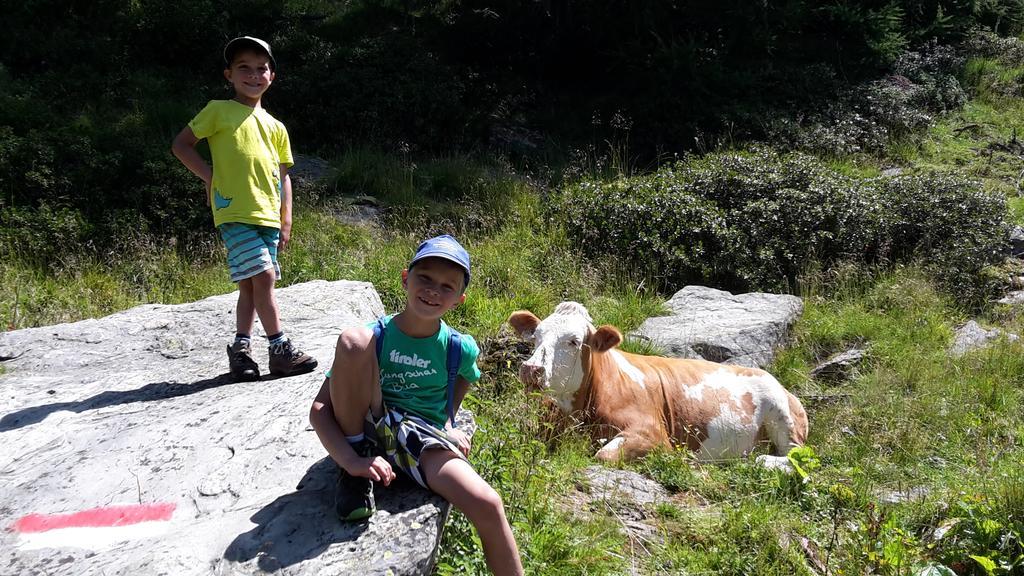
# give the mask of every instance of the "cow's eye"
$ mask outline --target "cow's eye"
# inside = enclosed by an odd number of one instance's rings
[[[569,341],[570,345],[576,348],[580,348],[580,342],[579,338],[575,337],[572,337]]]

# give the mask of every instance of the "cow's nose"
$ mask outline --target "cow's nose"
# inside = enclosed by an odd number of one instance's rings
[[[529,387],[536,388],[540,386],[544,374],[544,370],[543,366],[523,363],[520,369],[520,380]]]

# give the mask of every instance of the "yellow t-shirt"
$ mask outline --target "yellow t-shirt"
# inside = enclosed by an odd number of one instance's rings
[[[280,165],[292,166],[293,161],[288,134],[284,125],[262,109],[253,109],[234,100],[213,100],[193,118],[189,125],[196,137],[208,140],[213,160],[213,176],[211,203],[215,225],[231,222],[280,228],[280,212],[282,188]]]

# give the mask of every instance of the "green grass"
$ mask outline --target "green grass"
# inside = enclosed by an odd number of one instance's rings
[[[967,318],[953,298],[938,291],[924,271],[913,267],[885,271],[852,267],[805,273],[799,288],[806,308],[792,332],[792,342],[769,368],[785,386],[804,400],[811,422],[809,444],[821,460],[806,484],[759,468],[749,460],[710,465],[698,463],[684,450],[656,452],[627,466],[661,483],[672,497],[639,512],[655,536],[639,538],[624,521],[614,503],[582,504],[576,486],[595,449],[581,427],[554,428],[541,417],[541,400],[524,392],[516,379],[515,351],[501,328],[511,311],[527,308],[543,318],[563,299],[585,303],[597,324],[613,324],[627,333],[661,311],[667,296],[649,288],[643,277],[612,260],[586,260],[542,214],[543,191],[502,164],[464,155],[415,161],[370,150],[355,150],[335,160],[331,182],[297,207],[292,246],[282,254],[282,286],[314,279],[372,281],[390,312],[403,303],[399,274],[421,238],[439,232],[456,232],[472,254],[475,273],[464,303],[448,319],[481,341],[484,376],[466,402],[480,424],[471,460],[502,496],[529,574],[813,574],[823,564],[834,574],[909,574],[932,562],[979,574],[977,555],[1021,571],[1024,506],[1024,352],[1020,343],[1004,341],[957,358],[947,354],[956,326]],[[9,329],[80,320],[151,302],[181,303],[232,290],[213,229],[188,248],[140,241],[119,255],[81,257],[46,270],[22,254],[0,260],[0,322]],[[1015,197],[1013,181],[1020,169],[1020,160],[986,147],[1024,133],[1024,104],[979,88],[995,73],[1005,80],[1020,76],[977,61],[967,71],[979,96],[958,113],[941,119],[922,139],[894,142],[887,156],[828,159],[839,171],[854,177],[875,177],[883,167],[957,166],[1009,195],[1012,218],[1024,223],[1024,200]],[[446,527],[437,572],[441,574],[486,574],[482,551],[467,519],[455,512]],[[820,360],[851,347],[867,349],[868,357],[847,382],[815,382],[809,373]],[[387,211],[381,227],[344,224],[336,216],[357,194],[373,195]],[[1024,335],[1024,316],[1010,307],[993,307],[979,321]],[[658,354],[647,342],[626,340],[625,349]],[[936,542],[930,534],[943,523],[955,525],[949,536]],[[887,503],[888,495],[910,491],[915,495],[905,502]]]
[[[189,262],[173,248],[157,248],[147,245],[131,257],[118,262],[108,262],[92,257],[79,257],[73,268],[52,272],[16,260],[0,262],[0,321],[6,330],[75,321],[87,318],[102,316],[140,304],[151,303],[183,303],[234,290],[234,285],[229,281],[225,268],[202,262]]]
[[[977,554],[1009,559],[1013,552],[999,549],[992,533],[1006,541],[1008,527],[983,522],[1020,511],[1024,358],[1020,344],[1005,342],[958,359],[945,353],[962,313],[915,268],[881,273],[853,268],[803,280],[804,312],[795,328],[793,345],[780,354],[772,370],[786,386],[805,399],[811,418],[810,443],[823,463],[806,485],[758,468],[748,461],[711,465],[698,464],[686,452],[656,453],[630,466],[670,488],[674,497],[644,512],[658,538],[637,539],[612,507],[578,505],[578,471],[590,463],[594,448],[581,429],[552,430],[539,418],[540,402],[520,389],[512,362],[484,363],[485,376],[467,402],[482,427],[474,442],[473,462],[503,497],[525,561],[531,574],[811,574],[801,538],[817,547],[819,560],[847,573],[907,574],[912,566]],[[558,230],[548,227],[529,198],[517,198],[520,211],[506,216],[492,233],[471,235],[465,240],[475,262],[467,303],[453,313],[450,321],[479,337],[486,355],[502,353],[499,332],[510,311],[525,307],[544,317],[563,299],[586,303],[597,324],[612,323],[627,332],[661,311],[664,298],[612,262],[588,262],[578,256]],[[2,314],[5,325],[22,327],[97,316],[145,302],[181,302],[231,290],[217,249],[210,248],[201,261],[190,262],[171,248],[145,247],[128,262],[79,262],[75,273],[48,275],[27,265],[4,262]],[[378,228],[341,224],[326,204],[298,208],[292,248],[282,255],[285,284],[317,278],[373,281],[390,311],[402,304],[398,274],[427,228]],[[438,570],[440,574],[485,574],[482,553],[467,519],[455,513],[446,528]],[[807,376],[818,360],[851,346],[867,347],[870,356],[851,382],[818,384]],[[953,517],[972,529],[953,544],[930,547],[923,538],[931,528]],[[989,321],[1001,321],[1007,330],[1024,332],[1024,318],[995,309]],[[922,496],[903,504],[882,504],[882,495],[913,488]],[[628,345],[646,353],[641,342]]]
[[[1016,196],[1022,165],[1019,145],[1024,143],[1024,100],[1019,97],[1024,89],[1024,67],[1007,67],[994,60],[972,59],[966,64],[963,80],[965,87],[973,96],[961,110],[939,118],[927,133],[920,138],[904,139],[891,143],[886,155],[898,164],[920,168],[958,169],[983,181],[989,189],[999,191],[1009,196]],[[1011,212],[1020,221],[1019,208]]]
[[[1011,221],[1018,225],[1024,225],[1024,197],[1014,196],[1008,199],[1008,208]]]

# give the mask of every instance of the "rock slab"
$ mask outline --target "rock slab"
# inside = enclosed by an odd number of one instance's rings
[[[344,525],[335,519],[332,508],[337,472],[308,423],[308,409],[331,361],[336,338],[343,328],[367,322],[384,312],[378,293],[368,283],[314,281],[277,290],[284,327],[301,348],[319,359],[319,369],[303,376],[232,384],[227,374],[226,345],[234,331],[235,292],[183,305],[146,305],[96,320],[0,333],[0,391],[0,545],[0,574],[259,574],[427,574],[432,569],[448,504],[407,481],[377,493],[379,511],[366,524]],[[253,355],[264,371],[267,365],[265,339],[255,337]],[[156,510],[163,515],[135,524],[130,515]]]
[[[685,358],[702,358],[711,361],[755,367],[765,367],[774,359],[774,352],[785,343],[789,330],[803,310],[802,300],[796,296],[761,293],[751,293],[735,295],[725,291],[699,286],[687,286],[676,293],[666,304],[672,315],[648,318],[639,328],[638,333],[662,348],[671,356]]]

